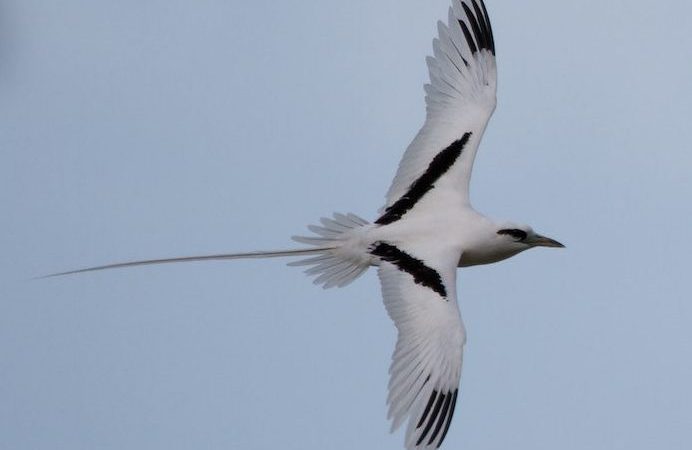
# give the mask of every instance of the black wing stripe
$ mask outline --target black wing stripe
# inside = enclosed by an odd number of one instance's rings
[[[452,400],[449,411],[449,415],[446,424],[439,442],[438,443],[437,448],[439,448],[445,438],[448,431],[454,414],[457,397],[458,393],[458,389],[456,389],[453,395]]]
[[[445,394],[443,394],[438,396],[438,397],[431,415],[427,422],[427,424],[415,445],[420,445],[427,435],[435,422],[437,418],[441,408],[442,404],[446,398]]]
[[[432,444],[442,428],[443,425],[447,419],[447,415],[452,397],[452,393],[448,392],[446,396],[445,401],[443,405],[433,433],[430,437],[429,442],[428,440],[428,445]]]
[[[462,137],[451,144],[435,156],[424,173],[416,180],[411,185],[405,194],[388,208],[386,208],[385,212],[375,223],[381,225],[385,225],[390,224],[400,219],[428,192],[434,188],[434,183],[438,181],[454,164],[462,152],[472,133],[467,131]]]
[[[411,275],[415,283],[422,285],[431,289],[445,299],[447,296],[446,288],[439,273],[434,269],[428,266],[422,261],[412,256],[392,245],[384,242],[379,242],[370,252],[374,255],[379,257],[384,261],[394,264],[398,269]]]

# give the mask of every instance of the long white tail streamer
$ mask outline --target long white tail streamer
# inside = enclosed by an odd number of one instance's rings
[[[316,274],[315,284],[323,284],[325,288],[336,286],[343,286],[351,282],[364,272],[370,264],[370,258],[366,251],[367,247],[358,251],[353,247],[353,237],[356,230],[368,224],[368,222],[354,214],[343,214],[335,213],[333,219],[325,218],[320,219],[323,226],[311,225],[308,228],[318,235],[311,237],[294,237],[294,241],[314,246],[313,248],[267,251],[261,251],[152,259],[116,263],[60,272],[38,277],[39,279],[112,269],[185,262],[192,262],[221,260],[252,259],[282,257],[295,257],[309,255],[317,255],[292,263],[288,265],[314,265],[305,272],[311,276]]]

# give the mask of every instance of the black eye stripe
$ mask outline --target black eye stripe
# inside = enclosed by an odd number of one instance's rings
[[[519,229],[502,229],[497,232],[497,234],[504,235],[509,235],[518,240],[522,241],[526,239],[528,234],[524,231]]]

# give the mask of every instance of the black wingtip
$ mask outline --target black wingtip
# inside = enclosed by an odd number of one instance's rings
[[[449,410],[448,416],[445,427],[438,443],[437,448],[439,448],[444,440],[446,436],[450,426],[453,417],[457,399],[458,393],[458,388],[454,392]]]
[[[488,50],[495,56],[495,47],[491,24],[483,0],[464,0],[460,3],[469,23],[467,23],[463,20],[458,21],[466,40],[472,55],[482,50]]]
[[[438,419],[438,416],[447,395],[451,394],[442,394],[437,397],[437,400],[430,416],[424,429],[416,443],[416,445],[420,445],[426,437],[432,428],[432,427]],[[434,390],[433,393],[437,394]]]
[[[437,423],[433,432],[428,441],[428,445],[431,445],[435,440],[442,428],[448,417],[448,412],[452,397],[452,393],[448,392],[438,418]]]
[[[437,395],[437,391],[433,390],[431,395],[418,423],[417,424],[416,428],[420,428],[425,422]]]
[[[483,0],[480,0],[480,5],[483,11],[483,16],[487,27],[491,50],[493,55],[495,55],[495,46],[493,33],[491,24],[487,10]]]

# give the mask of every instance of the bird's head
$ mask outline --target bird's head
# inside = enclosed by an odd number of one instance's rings
[[[465,248],[459,262],[459,267],[464,267],[477,265],[494,263],[511,257],[531,248],[540,246],[547,247],[565,247],[557,241],[535,233],[531,227],[524,225],[509,223],[505,223],[501,225],[495,225],[489,230],[492,234],[485,234],[486,239],[479,239],[475,245],[470,245]]]
[[[505,224],[497,229],[497,235],[502,240],[505,245],[515,248],[520,251],[535,247],[547,247],[564,248],[564,245],[557,241],[537,233],[529,226],[525,225],[509,224]]]

